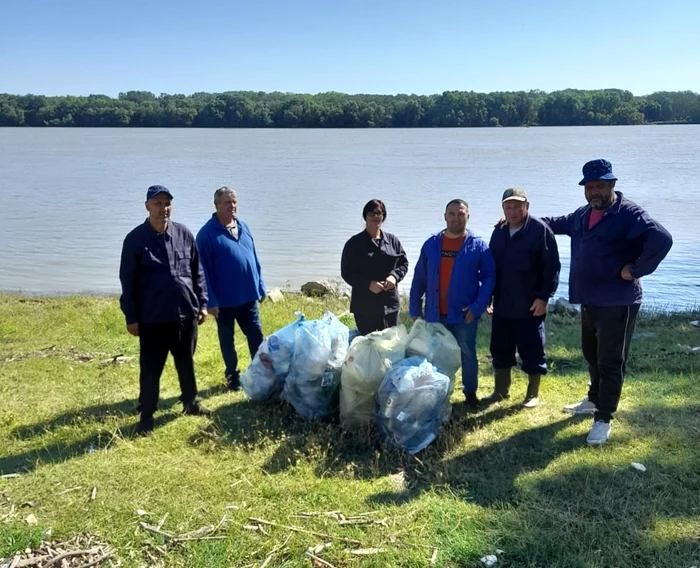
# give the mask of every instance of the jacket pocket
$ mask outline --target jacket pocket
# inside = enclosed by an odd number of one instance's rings
[[[183,252],[176,252],[175,257],[175,269],[178,274],[184,275],[188,275],[191,270],[191,254]]]

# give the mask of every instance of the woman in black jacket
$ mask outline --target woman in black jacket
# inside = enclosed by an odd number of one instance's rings
[[[398,284],[406,275],[408,268],[408,261],[404,250],[399,240],[395,235],[382,231],[381,227],[386,217],[386,206],[381,200],[375,199],[370,201],[364,206],[362,214],[366,224],[366,229],[350,238],[344,246],[341,261],[341,273],[343,278],[352,288],[350,311],[354,314],[358,331],[364,335],[374,331],[381,330],[398,325],[399,301]]]

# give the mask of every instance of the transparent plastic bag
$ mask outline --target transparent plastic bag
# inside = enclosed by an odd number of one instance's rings
[[[309,419],[328,417],[336,410],[338,402],[338,388],[340,384],[340,368],[347,354],[349,330],[334,314],[328,312],[319,320],[309,320],[302,322],[296,334],[292,363],[282,391],[282,398],[294,406],[295,410],[303,417]]]
[[[266,400],[278,396],[281,392],[292,361],[297,331],[305,320],[305,316],[297,311],[297,320],[267,337],[260,346],[251,363],[241,377],[240,382],[245,395],[252,400]]]
[[[450,379],[424,358],[412,357],[394,365],[387,373],[377,393],[378,410],[377,415],[377,422],[380,433],[385,440],[400,449],[410,454],[414,454],[424,449],[437,437],[444,419],[450,392]]]

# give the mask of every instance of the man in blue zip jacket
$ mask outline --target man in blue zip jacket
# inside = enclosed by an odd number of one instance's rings
[[[422,315],[427,322],[441,322],[452,332],[461,348],[463,391],[470,409],[477,410],[480,404],[476,393],[478,386],[478,364],[476,350],[476,339],[478,320],[489,305],[496,278],[494,262],[487,245],[482,239],[466,229],[469,216],[469,205],[459,198],[448,202],[445,213],[446,229],[430,237],[423,245],[415,269],[410,293],[409,314],[414,321]]]
[[[497,278],[494,293],[492,328],[490,345],[495,377],[495,392],[481,402],[491,404],[508,398],[511,384],[511,369],[516,363],[516,348],[522,361],[522,370],[528,374],[528,387],[523,406],[529,408],[537,407],[541,377],[547,373],[545,346],[545,320],[549,298],[553,297],[559,283],[560,260],[555,236],[549,227],[529,214],[529,204],[526,192],[519,188],[508,188],[501,198],[506,221],[494,229],[489,245],[496,267]]]
[[[122,290],[120,305],[125,316],[127,331],[140,339],[140,382],[139,409],[141,414],[138,430],[139,434],[148,435],[154,428],[154,415],[158,403],[160,379],[169,352],[172,354],[180,385],[185,414],[206,415],[211,413],[198,403],[193,356],[196,348],[199,324],[203,323],[207,315],[207,299],[204,277],[193,235],[184,225],[171,221],[173,194],[161,184],[148,187],[145,204],[149,214],[148,219],[129,233],[123,243],[119,274]]]
[[[590,378],[588,394],[581,402],[565,406],[564,411],[576,414],[594,414],[594,422],[587,439],[588,444],[603,444],[608,440],[611,430],[611,421],[619,403],[630,345],[642,299],[641,278],[654,272],[672,247],[672,237],[666,229],[653,219],[639,206],[625,198],[621,192],[615,190],[616,180],[610,162],[604,159],[588,161],[583,167],[583,178],[578,184],[585,187],[585,196],[589,204],[568,215],[542,219],[556,233],[571,236],[571,259],[569,281],[570,303],[581,304],[582,352],[587,362]]]
[[[234,339],[236,321],[247,339],[251,360],[263,341],[263,335],[258,303],[265,300],[266,291],[253,237],[247,225],[236,216],[238,199],[236,191],[228,187],[221,187],[214,194],[215,213],[199,232],[196,239],[206,278],[209,297],[209,313],[216,319],[220,348],[225,365],[225,379],[229,388],[234,391],[240,389],[240,374]]]

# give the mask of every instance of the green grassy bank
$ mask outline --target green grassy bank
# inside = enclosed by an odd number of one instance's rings
[[[551,373],[543,382],[540,407],[526,412],[518,407],[525,390],[525,378],[517,372],[512,399],[478,414],[468,414],[456,393],[453,418],[437,441],[415,458],[382,448],[374,431],[346,432],[334,423],[306,423],[285,403],[254,403],[223,389],[222,367],[213,320],[203,324],[196,357],[199,388],[213,419],[181,416],[176,375],[170,360],[162,381],[161,404],[153,437],[135,437],[135,401],[138,391],[138,342],[126,333],[116,299],[95,297],[35,298],[0,294],[0,474],[22,474],[0,478],[0,560],[46,539],[61,540],[85,531],[117,549],[112,565],[137,566],[314,566],[306,548],[333,541],[333,545],[315,554],[332,566],[380,567],[436,566],[480,566],[480,558],[499,549],[499,566],[546,567],[689,567],[700,563],[700,353],[689,349],[700,345],[700,330],[688,324],[699,314],[646,316],[639,321],[622,401],[609,443],[594,449],[584,443],[592,420],[563,415],[561,407],[584,396],[587,377],[580,352],[578,319],[555,315],[547,320]],[[293,320],[297,309],[313,319],[328,308],[338,314],[348,309],[345,300],[315,300],[289,296],[284,303],[262,305],[262,320],[266,335]],[[479,338],[481,396],[493,386],[487,353],[489,321],[482,321]],[[160,531],[175,536],[214,524],[209,539],[178,542],[140,528],[139,521],[155,526],[167,514]],[[123,364],[104,362],[119,353],[134,360]],[[245,354],[244,337],[237,336],[238,353]],[[352,554],[358,549],[381,549],[370,555]],[[292,526],[328,536],[290,530],[276,525]],[[274,522],[259,529],[253,518]],[[645,465],[645,473],[630,467],[632,461]],[[300,516],[300,512],[340,514]]]

